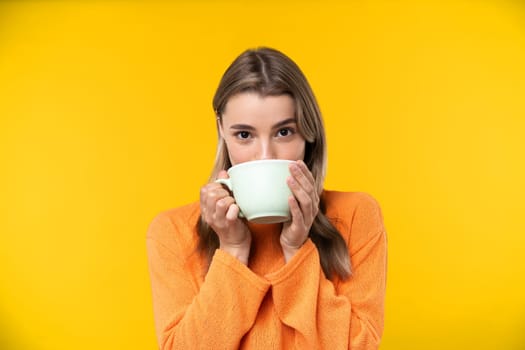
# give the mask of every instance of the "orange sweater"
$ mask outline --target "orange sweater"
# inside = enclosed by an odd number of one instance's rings
[[[352,276],[347,281],[327,280],[321,268],[318,251],[312,241],[308,240],[286,265],[279,242],[280,226],[250,225],[253,243],[248,267],[218,248],[206,273],[206,263],[196,251],[197,236],[195,225],[200,213],[199,203],[195,203],[159,214],[150,225],[146,239],[152,289],[156,331],[160,349],[377,349],[382,335],[386,274],[386,235],[380,209],[376,201],[367,194],[324,191],[323,195],[327,209],[326,215],[338,229],[347,243],[352,263]]]

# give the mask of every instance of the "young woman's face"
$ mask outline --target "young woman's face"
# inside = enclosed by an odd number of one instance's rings
[[[257,93],[247,92],[232,96],[228,101],[222,117],[222,123],[219,123],[219,130],[226,143],[231,163],[234,165],[248,161],[266,159],[304,160],[305,146],[305,140],[298,130],[296,121],[294,100],[289,95],[269,96],[263,97]]]

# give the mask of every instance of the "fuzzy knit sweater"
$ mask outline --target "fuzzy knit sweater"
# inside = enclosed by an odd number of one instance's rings
[[[382,335],[386,276],[387,241],[381,211],[376,201],[366,193],[323,191],[327,217],[335,225],[346,241],[352,264],[352,275],[348,280],[327,279],[321,268],[318,251],[314,243],[309,238],[287,264],[279,243],[280,225],[249,225],[252,235],[252,245],[248,267],[221,249],[217,249],[208,268],[207,261],[196,251],[197,237],[196,224],[200,214],[199,202],[161,213],[151,223],[146,237],[156,332],[160,349],[169,349],[377,349]]]

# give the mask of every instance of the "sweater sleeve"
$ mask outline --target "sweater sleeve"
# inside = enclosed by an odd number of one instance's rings
[[[349,349],[369,350],[378,348],[383,329],[383,319],[386,276],[386,237],[379,208],[374,201],[370,201],[361,208],[356,209],[349,238],[349,251],[353,267],[352,275],[348,280],[337,283],[337,287],[325,277],[321,267],[318,252],[313,242],[309,239],[290,261],[279,270],[267,276],[272,284],[272,291],[276,310],[282,322],[295,330],[295,348],[306,349]]]
[[[188,264],[188,252],[182,251],[180,244],[171,244],[178,242],[163,242],[161,237],[175,237],[185,234],[171,222],[169,217],[162,214],[155,218],[150,226],[146,240],[151,283],[156,332],[160,349],[237,349],[242,338],[253,324],[260,305],[269,287],[269,283],[256,275],[235,258],[220,250],[216,251],[204,280],[199,288]]]

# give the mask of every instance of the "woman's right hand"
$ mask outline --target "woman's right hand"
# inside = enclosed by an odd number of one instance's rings
[[[215,231],[219,238],[220,244],[220,249],[225,251],[238,259],[247,266],[250,251],[251,239],[251,234],[247,226],[244,221],[238,218],[239,209],[229,191],[220,184],[213,182],[202,187],[200,193],[200,203],[202,219]],[[227,172],[223,170],[219,173],[218,178],[228,178]]]

